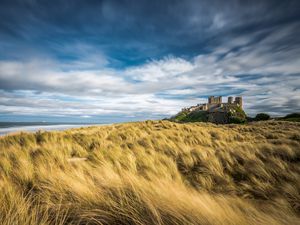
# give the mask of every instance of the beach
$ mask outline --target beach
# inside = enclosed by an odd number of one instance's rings
[[[15,126],[0,128],[0,136],[4,136],[4,135],[12,133],[25,132],[35,132],[41,130],[46,131],[65,130],[73,128],[87,127],[89,126],[102,125],[104,124],[56,124],[54,125],[37,125],[19,126]]]

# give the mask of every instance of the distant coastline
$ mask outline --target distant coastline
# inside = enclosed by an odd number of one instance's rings
[[[21,127],[19,126],[45,126],[62,125],[90,125],[99,124],[99,123],[85,123],[67,122],[1,122],[0,120],[0,128]]]
[[[78,128],[82,127],[106,125],[105,123],[58,123],[38,122],[0,122],[0,136],[3,136],[7,134],[19,132],[25,131],[23,132],[35,132],[39,130],[49,131],[58,130],[65,130],[73,128]]]

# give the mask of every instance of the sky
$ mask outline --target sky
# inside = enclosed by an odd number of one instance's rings
[[[158,0],[33,0],[0,0],[0,121],[92,122],[105,123],[153,119],[161,119],[176,114],[181,108],[207,102],[207,97],[211,95],[222,95],[225,100],[229,96],[243,96],[244,108],[248,115],[252,116],[262,111],[277,116],[300,111],[300,0],[262,0]]]

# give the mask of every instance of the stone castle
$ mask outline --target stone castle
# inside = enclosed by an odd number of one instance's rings
[[[232,106],[238,106],[242,109],[243,105],[242,97],[235,97],[235,99],[234,100],[232,96],[228,97],[228,101],[226,103],[222,102],[222,96],[211,96],[209,97],[208,98],[208,103],[200,104],[195,105],[197,106],[192,106],[187,108],[183,108],[182,111],[190,111],[188,112],[197,111],[206,111],[210,113],[218,112],[221,113],[229,112],[232,108]]]

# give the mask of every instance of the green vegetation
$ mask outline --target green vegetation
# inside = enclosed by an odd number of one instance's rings
[[[299,224],[300,214],[300,136],[300,123],[277,121],[267,121],[242,125],[217,125],[209,123],[177,123],[166,121],[147,121],[106,126],[84,128],[58,132],[21,133],[0,138],[0,223],[4,225],[67,224],[116,224],[120,225],[137,224],[193,224],[218,225],[233,224],[282,225]]]
[[[180,122],[213,122],[215,121],[210,121],[209,118],[210,113],[206,111],[196,110],[191,112],[187,111],[182,111],[170,119],[171,121]],[[228,110],[228,112],[224,112],[226,119],[227,117],[226,121],[229,123],[238,123],[238,124],[247,122],[246,121],[246,114],[242,108],[241,107],[232,105]],[[216,118],[219,115],[215,115]],[[214,116],[212,116],[212,119],[214,119]]]
[[[254,120],[256,121],[260,121],[269,120],[271,118],[269,114],[263,113],[259,113],[255,116]]]
[[[230,112],[228,114],[229,119],[228,122],[231,123],[241,124],[246,122],[247,116],[245,112],[241,107],[237,106],[231,106],[230,108]]]
[[[186,111],[181,111],[183,112],[179,112],[178,114],[171,118],[172,121],[181,122],[207,122],[208,120],[208,113],[205,111],[194,111],[190,112]]]
[[[228,122],[228,123],[233,124],[242,124],[246,122],[246,119],[244,118],[234,116],[230,116]]]
[[[296,122],[300,122],[300,113],[292,113],[285,116],[286,117],[279,118],[279,120],[288,121]]]

